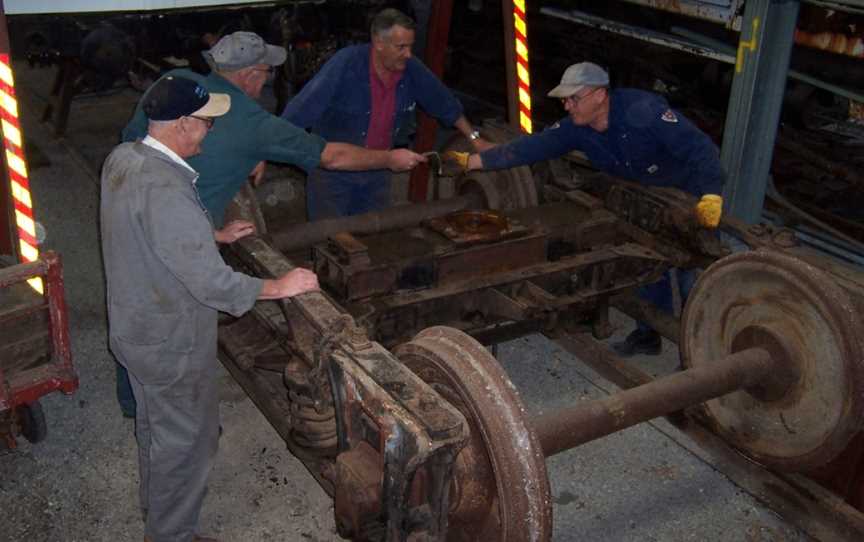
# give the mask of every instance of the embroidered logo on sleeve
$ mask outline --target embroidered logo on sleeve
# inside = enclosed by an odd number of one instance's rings
[[[678,121],[677,117],[671,109],[667,109],[662,115],[661,118],[663,121],[671,123],[677,123]]]
[[[659,169],[659,167],[655,164],[653,164],[649,167],[648,167],[646,171],[650,174],[652,174],[656,173]]]

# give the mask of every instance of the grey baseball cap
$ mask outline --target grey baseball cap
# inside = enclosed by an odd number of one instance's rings
[[[575,94],[585,87],[604,87],[609,85],[609,78],[608,73],[599,66],[590,62],[583,62],[569,66],[565,71],[561,79],[560,84],[551,90],[548,94],[549,97],[560,98],[565,98]]]
[[[285,62],[288,54],[283,47],[267,44],[262,38],[253,32],[239,31],[224,36],[210,49],[202,53],[208,64],[214,69],[226,71],[234,71],[260,64],[266,64],[272,66],[278,66]]]

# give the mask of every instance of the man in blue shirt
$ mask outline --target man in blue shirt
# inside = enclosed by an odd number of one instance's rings
[[[330,142],[343,142],[379,150],[407,144],[417,105],[446,125],[455,127],[471,141],[475,150],[480,151],[488,147],[464,116],[462,105],[422,62],[412,57],[411,50],[415,33],[413,20],[396,9],[385,9],[374,17],[371,26],[371,43],[344,48],[337,52],[287,105],[281,116],[295,125],[306,128]],[[365,172],[345,172],[325,171],[319,168],[310,175],[307,185],[307,209],[310,220],[365,213],[389,207],[391,174],[388,170]]]
[[[610,89],[608,74],[596,64],[584,62],[567,67],[560,84],[547,95],[559,99],[569,115],[546,130],[476,154],[457,153],[455,157],[466,169],[501,169],[530,164],[560,156],[572,150],[579,150],[585,153],[594,167],[609,174],[637,181],[645,185],[675,187],[701,198],[694,211],[701,226],[712,229],[718,226],[722,210],[721,192],[723,177],[718,150],[709,137],[682,115],[672,109],[663,97],[653,93],[634,89]],[[627,357],[638,353],[657,355],[661,350],[660,335],[644,323],[639,321],[637,328],[625,341],[614,345],[618,354]],[[641,296],[671,314],[673,301],[670,277],[668,273],[660,282],[641,288]],[[695,280],[695,273],[677,270],[683,300]]]

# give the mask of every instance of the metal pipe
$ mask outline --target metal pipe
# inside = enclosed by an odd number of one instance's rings
[[[759,348],[750,348],[730,355],[715,362],[686,370],[603,398],[541,415],[532,422],[544,453],[548,457],[645,421],[674,412],[743,388],[751,388],[762,382],[772,373],[776,363],[765,349]]]
[[[424,220],[467,209],[484,208],[484,200],[481,194],[472,193],[454,198],[426,203],[396,206],[377,212],[322,220],[294,225],[287,229],[272,234],[273,246],[281,252],[288,252],[301,249],[326,240],[330,236],[342,232],[368,234],[417,225]]]
[[[854,90],[845,88],[817,78],[791,68],[788,72],[788,76],[792,79],[798,80],[845,98],[857,101],[864,101],[864,95]],[[670,29],[673,34],[679,35],[702,45],[713,49],[719,53],[727,56],[730,60],[723,60],[729,63],[734,63],[735,55],[735,49],[733,46],[689,29],[674,26]]]
[[[811,247],[826,255],[843,261],[855,266],[864,267],[864,253],[845,243],[843,239],[839,239],[833,236],[828,232],[823,231],[803,225],[789,227],[794,231],[796,239],[802,243]],[[768,211],[763,211],[762,216],[763,221],[778,226],[787,227],[780,216]]]
[[[630,25],[576,10],[564,10],[556,8],[543,7],[540,13],[613,33],[683,51],[700,56],[717,60],[728,63],[735,63],[734,50],[732,54],[727,51],[721,51],[699,43],[683,40],[669,34],[654,31],[641,27]]]

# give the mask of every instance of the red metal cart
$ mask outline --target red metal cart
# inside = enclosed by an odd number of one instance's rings
[[[56,390],[69,394],[78,389],[78,379],[72,364],[60,255],[48,251],[38,261],[0,268],[0,448],[15,448],[17,435],[22,435],[31,442],[37,442],[45,438],[47,429],[39,398]],[[44,296],[27,283],[35,279],[41,280],[44,287]]]

